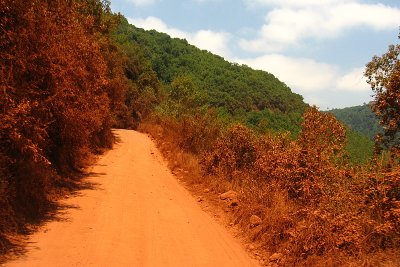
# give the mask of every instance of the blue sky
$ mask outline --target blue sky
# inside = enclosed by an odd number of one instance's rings
[[[371,0],[188,0],[184,1],[170,0],[112,0],[112,11],[122,13],[131,23],[138,27],[157,30],[179,38],[184,38],[190,43],[224,57],[228,61],[235,62],[270,72],[291,87],[292,91],[303,95],[306,102],[321,107],[321,109],[338,108],[363,104],[372,100],[372,92],[362,74],[366,65],[374,55],[380,55],[386,51],[389,44],[397,44],[400,24],[400,1],[390,0],[375,1]]]

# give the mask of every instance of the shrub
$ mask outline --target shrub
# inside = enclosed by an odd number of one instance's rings
[[[178,134],[181,138],[178,139],[179,146],[186,151],[190,152],[197,155],[205,152],[210,150],[214,145],[216,140],[221,134],[221,125],[217,120],[215,112],[211,110],[204,113],[200,111],[195,112],[193,115],[189,114],[183,116],[179,120],[179,125]]]
[[[216,142],[212,151],[206,153],[201,162],[203,170],[207,174],[217,174],[227,178],[230,181],[232,181],[234,174],[238,172],[251,170],[256,160],[257,140],[255,134],[249,129],[242,125],[238,124],[230,127]]]

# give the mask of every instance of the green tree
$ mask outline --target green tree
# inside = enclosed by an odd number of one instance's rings
[[[174,101],[184,108],[186,109],[190,109],[199,107],[204,104],[205,95],[195,84],[193,80],[190,76],[179,76],[174,79],[171,84],[170,99]]]

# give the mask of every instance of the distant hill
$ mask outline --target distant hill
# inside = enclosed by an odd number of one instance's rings
[[[298,124],[301,116],[307,106],[300,95],[293,93],[287,85],[279,80],[272,74],[264,71],[254,70],[247,66],[229,62],[218,56],[189,44],[186,40],[170,37],[169,35],[152,30],[148,31],[132,26],[125,19],[116,33],[119,42],[128,42],[139,45],[143,50],[144,55],[150,62],[159,79],[164,85],[168,86],[178,77],[185,76],[191,78],[196,86],[203,93],[207,106],[218,108],[222,114],[227,114],[251,126],[259,127],[253,124],[262,121],[262,117],[268,120],[269,127],[276,130],[296,130],[293,124]]]
[[[160,80],[165,83],[171,83],[176,77],[184,75],[191,76],[199,87],[207,92],[209,104],[213,106],[223,106],[231,111],[242,108],[247,111],[254,110],[274,109],[283,112],[303,112],[306,105],[303,101],[303,97],[292,92],[288,86],[276,78],[274,75],[264,71],[254,70],[247,66],[228,62],[221,57],[191,45],[185,40],[170,37],[169,35],[152,30],[148,31],[134,27],[126,22],[120,26],[120,33],[124,33],[130,41],[138,43],[144,48],[146,56],[151,60],[154,69],[157,73]]]
[[[337,119],[341,121],[350,127],[354,131],[361,133],[366,136],[373,140],[375,135],[383,130],[379,124],[378,120],[368,105],[369,104],[363,104],[365,105],[351,107],[340,109],[333,109],[328,111],[335,115]]]

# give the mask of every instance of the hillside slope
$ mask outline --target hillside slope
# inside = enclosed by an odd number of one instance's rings
[[[143,30],[129,24],[125,21],[120,27],[118,33],[123,34],[132,42],[136,42],[144,47],[146,56],[150,58],[154,70],[157,72],[159,79],[165,83],[171,83],[176,77],[186,75],[191,76],[199,87],[207,92],[209,103],[214,106],[223,106],[234,109],[241,108],[248,110],[276,109],[284,112],[303,111],[305,107],[302,96],[293,93],[287,85],[280,81],[272,74],[262,71],[254,70],[247,66],[231,63],[218,56],[189,44],[184,40],[176,38],[172,38],[166,34],[152,30],[148,31]]]
[[[335,117],[349,128],[348,135],[348,142],[347,149],[353,162],[361,163],[365,163],[369,161],[373,154],[374,141],[374,136],[382,129],[379,125],[378,120],[375,115],[367,104],[359,106],[349,107],[341,109],[334,109],[327,111],[334,115]]]
[[[278,79],[272,74],[264,71],[254,70],[247,66],[231,63],[218,56],[189,44],[184,40],[170,37],[166,34],[157,32],[153,30],[147,31],[129,24],[124,18],[115,34],[115,38],[119,44],[140,46],[143,50],[144,57],[148,59],[159,79],[165,86],[168,93],[172,90],[171,86],[177,79],[184,77],[190,80],[206,106],[217,108],[221,114],[235,117],[240,121],[252,126],[261,121],[260,117],[266,118],[270,124],[268,128],[282,130],[292,130],[294,124],[298,124],[301,116],[307,106],[300,95],[293,93],[289,87]]]
[[[334,114],[336,118],[342,122],[347,125],[353,130],[362,134],[368,137],[373,140],[375,135],[383,129],[379,125],[378,120],[368,105],[369,104],[363,104],[365,105],[344,108],[342,109],[333,109],[329,111]]]

